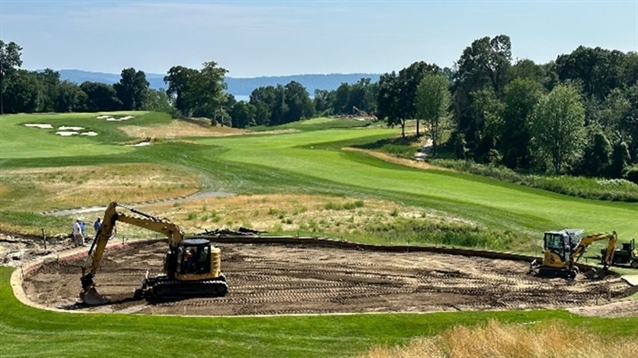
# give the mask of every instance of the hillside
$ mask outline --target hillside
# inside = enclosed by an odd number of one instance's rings
[[[312,96],[316,89],[335,90],[343,82],[351,84],[356,82],[362,78],[369,78],[374,82],[378,81],[380,74],[354,73],[356,74],[307,74],[283,76],[269,76],[250,78],[239,78],[227,77],[225,80],[228,86],[228,93],[238,96],[248,96],[256,88],[264,86],[275,86],[278,84],[284,85],[292,81],[300,82]],[[66,80],[80,84],[85,81],[100,82],[111,84],[120,80],[120,74],[94,72],[72,69],[58,70],[61,80]],[[146,76],[151,88],[158,89],[167,87],[163,80],[164,74],[146,73]]]

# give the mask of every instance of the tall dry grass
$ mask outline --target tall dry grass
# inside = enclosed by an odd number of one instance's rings
[[[576,357],[581,358],[624,357],[638,357],[638,337],[624,338],[623,339],[598,336],[586,330],[570,327],[563,323],[538,323],[529,325],[513,324],[506,324],[495,321],[490,321],[486,325],[474,327],[456,326],[435,337],[416,339],[405,346],[385,347],[376,347],[360,357],[373,358],[423,358],[427,357],[436,358],[467,358],[484,357],[499,358],[503,357],[520,358]]]

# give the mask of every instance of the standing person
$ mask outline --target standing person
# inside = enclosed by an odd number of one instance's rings
[[[101,219],[98,217],[94,223],[93,226],[96,234],[96,236],[101,226]]]
[[[76,247],[82,246],[86,246],[84,242],[84,238],[82,229],[81,225],[81,221],[78,217],[73,225],[73,236],[74,242]]]
[[[85,235],[85,228],[86,224],[85,223],[81,218],[80,223],[81,231],[83,238]]]

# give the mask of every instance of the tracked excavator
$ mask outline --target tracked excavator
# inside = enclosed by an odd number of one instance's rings
[[[225,277],[221,272],[221,253],[219,248],[212,246],[207,239],[186,239],[182,228],[166,219],[153,216],[112,201],[105,211],[103,221],[93,241],[83,267],[81,280],[82,288],[80,295],[82,302],[88,305],[96,305],[105,304],[109,301],[96,291],[94,279],[100,265],[107,243],[114,234],[116,222],[122,222],[144,228],[162,234],[168,238],[168,250],[164,258],[163,274],[155,277],[149,277],[148,271],[139,288],[135,290],[134,299],[140,299],[147,297],[162,299],[197,297],[223,296],[228,292],[228,288]]]
[[[565,229],[558,231],[549,231],[544,233],[544,254],[542,262],[538,263],[535,259],[530,266],[530,273],[534,273],[538,276],[547,277],[563,277],[569,279],[574,279],[578,273],[578,268],[576,263],[592,243],[602,240],[608,240],[606,253],[601,260],[603,267],[602,271],[594,272],[599,276],[604,276],[612,262],[613,254],[617,240],[617,235],[615,231],[610,234],[602,233],[590,235],[583,237],[584,230],[580,229]]]
[[[612,263],[614,265],[621,266],[628,265],[634,269],[638,269],[638,249],[636,249],[635,238],[634,238],[627,242],[622,243],[620,248],[615,249],[613,254]],[[607,255],[608,249],[604,247],[601,251],[601,259],[603,262]]]

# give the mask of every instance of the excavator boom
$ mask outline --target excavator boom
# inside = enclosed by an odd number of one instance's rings
[[[114,232],[116,222],[120,221],[163,234],[169,239],[169,245],[174,246],[178,245],[184,238],[184,231],[178,226],[166,219],[159,218],[125,206],[112,201],[105,211],[102,223],[89,250],[89,253],[82,269],[82,275],[81,279],[82,289],[80,296],[83,302],[90,305],[97,305],[106,303],[108,301],[96,291],[93,279],[99,267],[107,244]],[[134,214],[118,212],[117,208],[123,208]]]
[[[604,269],[608,268],[611,264],[614,249],[617,242],[617,235],[615,231],[610,234],[595,234],[584,237],[573,252],[570,257],[571,265],[575,264],[585,252],[588,246],[592,244],[597,241],[604,240],[609,240],[607,248],[607,252],[605,256],[602,261],[604,265]]]

